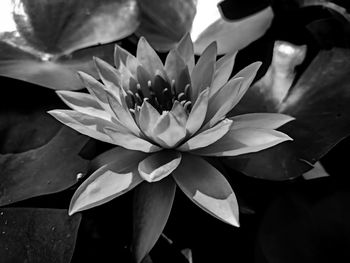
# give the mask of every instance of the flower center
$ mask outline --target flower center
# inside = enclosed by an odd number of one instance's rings
[[[175,80],[172,80],[170,84],[162,79],[160,81],[156,78],[153,84],[151,80],[147,80],[147,87],[142,87],[140,83],[136,83],[136,88],[132,90],[130,88],[127,92],[127,103],[130,111],[134,114],[135,108],[141,107],[143,102],[148,101],[160,114],[164,111],[170,111],[176,101],[180,103],[184,108],[187,113],[189,113],[191,109],[192,104],[190,100],[190,84],[186,84],[184,88],[177,92]]]

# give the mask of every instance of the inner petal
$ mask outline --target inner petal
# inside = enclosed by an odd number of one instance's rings
[[[152,131],[152,137],[158,144],[164,148],[173,148],[181,142],[185,138],[186,134],[186,130],[184,125],[183,125],[177,120],[172,112],[163,112],[154,127]]]

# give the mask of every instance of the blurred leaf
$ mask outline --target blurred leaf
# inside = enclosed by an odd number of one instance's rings
[[[257,241],[257,245],[261,251],[262,255],[257,257],[255,262],[259,263],[263,262],[272,263],[305,263],[348,262],[350,259],[348,248],[350,244],[349,240],[350,228],[350,215],[348,207],[350,196],[348,191],[333,191],[330,193],[325,192],[331,190],[328,186],[330,182],[324,181],[324,185],[309,185],[301,191],[289,193],[273,202],[266,212],[261,225]],[[313,190],[313,194],[309,195],[311,186]]]
[[[57,192],[65,189],[76,183],[76,177],[78,173],[85,173],[89,162],[80,157],[79,153],[88,140],[86,136],[81,135],[70,129],[61,125],[46,113],[47,110],[58,105],[62,106],[62,102],[54,92],[43,88],[33,88],[26,84],[22,84],[21,88],[14,86],[17,82],[13,81],[11,90],[6,95],[1,97],[0,116],[0,132],[1,136],[0,143],[0,205],[4,205],[36,196],[46,194]]]
[[[309,171],[303,174],[303,178],[306,180],[317,179],[317,178],[328,177],[329,175],[320,162],[316,162],[313,168]]]
[[[22,80],[28,82],[32,83],[53,89],[60,90],[75,90],[84,88],[83,84],[77,75],[77,71],[83,71],[97,78],[98,78],[97,71],[95,70],[92,58],[95,56],[103,59],[112,63],[113,57],[114,44],[103,45],[84,49],[77,51],[70,55],[63,55],[54,59],[46,61],[24,52],[4,43],[0,43],[0,75]]]
[[[242,49],[265,34],[266,30],[270,27],[274,14],[270,6],[252,15],[239,20],[232,21],[228,21],[222,18],[220,18],[214,22],[202,32],[194,42],[195,54],[201,54],[206,47],[213,41],[217,41],[218,47],[218,54],[223,54]]]
[[[58,263],[68,263],[72,257],[74,250],[77,233],[81,218],[79,215],[69,217],[67,210],[59,209],[23,208],[2,208],[0,211],[0,256],[2,262],[8,262],[47,263],[47,262]]]
[[[154,263],[162,262],[171,263],[192,263],[192,253],[190,249],[181,249],[177,246],[178,245],[166,236],[167,235],[162,234],[157,242],[155,246],[150,253]]]
[[[256,153],[229,159],[225,162],[230,166],[250,176],[276,180],[290,179],[301,175],[309,169],[307,163],[313,164],[318,160],[340,141],[350,134],[350,125],[350,50],[336,48],[330,51],[321,51],[303,74],[296,84],[281,98],[278,90],[265,86],[264,81],[260,81],[251,88],[232,114],[238,114],[244,112],[262,111],[283,113],[296,117],[296,121],[289,123],[280,129],[293,138],[295,142],[290,142]]]
[[[193,261],[192,250],[188,248],[184,249],[182,249],[181,252],[185,257],[188,261],[188,263],[193,263]]]
[[[78,155],[80,150],[85,144],[88,139],[84,136],[80,135],[68,128],[63,127],[53,139],[45,145],[39,148],[16,154],[0,154],[0,161],[1,173],[0,182],[0,205],[5,205],[32,197],[61,191],[75,184],[77,179],[77,175],[85,172],[88,161],[83,159]]]
[[[269,6],[271,1],[269,0],[234,0],[236,1],[228,0],[224,0],[219,3],[220,9],[224,17],[229,20],[233,20],[243,18],[258,12],[265,8]]]
[[[140,27],[135,31],[136,35],[145,37],[156,50],[161,51],[167,51],[174,47],[177,42],[184,36],[184,34],[190,30],[196,11],[196,0],[179,0],[175,1],[171,0],[164,0],[160,1],[152,0],[139,0],[140,12]]]
[[[16,1],[4,0],[1,13],[3,22],[0,28],[0,75],[8,76],[55,89],[77,89],[82,87],[75,74],[78,69],[93,73],[91,60],[92,56],[105,57],[106,53],[112,57],[111,46],[95,47],[80,51],[74,52],[83,48],[111,42],[125,37],[133,33],[139,24],[138,17],[138,10],[136,0],[105,0],[99,1],[87,0],[58,1],[20,0]]]

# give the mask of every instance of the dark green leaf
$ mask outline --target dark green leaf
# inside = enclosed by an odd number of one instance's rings
[[[143,0],[139,1],[141,18],[140,19],[141,24],[136,33],[137,35],[145,37],[156,50],[161,51],[167,51],[174,47],[175,44],[181,39],[184,34],[190,30],[196,11],[196,1],[192,0],[180,0],[176,1],[170,0],[164,0],[160,1],[154,0]]]
[[[88,140],[86,136],[81,135],[70,129],[61,125],[45,112],[51,107],[62,106],[59,97],[53,92],[36,86],[34,90],[29,84],[15,85],[20,83],[13,81],[7,83],[12,87],[5,96],[1,96],[0,119],[0,169],[1,173],[0,180],[0,205],[4,205],[36,196],[57,192],[65,189],[76,183],[78,173],[85,173],[89,162],[80,157],[79,153]]]
[[[45,263],[49,262],[56,263],[68,263],[72,257],[74,250],[77,233],[81,218],[80,214],[69,218],[67,210],[59,209],[23,208],[2,208],[0,211],[0,255],[1,261],[6,263],[15,262],[40,263]]]
[[[298,192],[291,192],[282,197],[275,200],[267,210],[262,222],[257,240],[257,244],[261,252],[261,254],[255,262],[260,263],[264,262],[271,263],[317,263],[340,262],[348,262],[350,258],[348,250],[349,245],[350,223],[350,215],[348,207],[350,196],[348,191],[337,192],[328,187],[330,182],[324,181],[323,185],[319,182],[315,185],[308,184],[302,191],[299,187]],[[314,190],[310,196],[310,186]],[[330,189],[333,192],[327,193]]]
[[[105,57],[106,53],[111,56],[113,47],[108,46],[95,47],[80,51],[74,52],[83,48],[111,42],[125,37],[134,32],[138,25],[138,9],[136,0],[112,0],[95,1],[91,0],[57,1],[22,0],[18,1],[5,0],[2,4],[2,24],[0,28],[0,75],[16,78],[55,89],[77,89],[83,87],[74,73],[78,70],[94,73],[91,61],[92,56]]]
[[[296,120],[284,126],[281,130],[293,138],[295,142],[289,142],[261,152],[238,157],[226,161],[230,166],[248,175],[261,178],[277,180],[290,179],[299,176],[308,169],[307,163],[315,163],[335,145],[350,134],[350,61],[350,51],[345,49],[334,49],[330,51],[321,51],[314,60],[296,84],[288,91],[288,85],[283,88],[287,88],[286,93],[271,86],[265,86],[264,82],[259,82],[250,89],[246,96],[238,106],[234,114],[250,111],[263,111],[284,113],[296,117]]]

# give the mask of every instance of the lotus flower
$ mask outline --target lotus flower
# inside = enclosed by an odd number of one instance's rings
[[[115,49],[115,67],[95,57],[95,64],[103,83],[80,71],[79,75],[90,94],[68,91],[58,91],[59,95],[72,110],[53,110],[48,112],[62,123],[81,133],[101,141],[119,146],[103,154],[97,158],[100,167],[82,183],[73,196],[69,210],[71,214],[103,204],[139,185],[137,191],[141,197],[135,201],[140,204],[135,211],[136,233],[134,251],[138,262],[151,249],[161,233],[168,218],[174,197],[176,185],[196,204],[205,211],[223,221],[234,226],[239,226],[239,216],[237,200],[231,186],[222,174],[202,157],[213,156],[234,156],[259,151],[291,139],[289,135],[273,130],[292,120],[290,116],[274,113],[253,113],[226,118],[224,117],[240,100],[252,82],[261,63],[257,62],[250,65],[229,79],[234,64],[234,54],[229,54],[216,61],[217,47],[215,41],[207,47],[195,65],[194,61],[193,43],[187,34],[176,47],[169,52],[164,65],[155,52],[144,38],[139,39],[136,57],[117,45]]]

